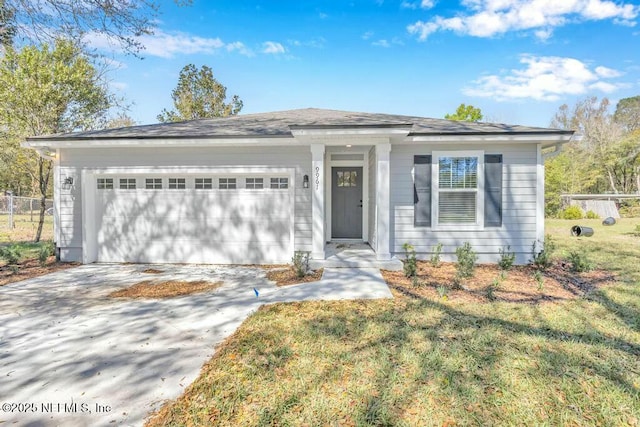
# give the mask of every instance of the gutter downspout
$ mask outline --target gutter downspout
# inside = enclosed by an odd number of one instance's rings
[[[553,146],[554,147],[554,151],[548,152],[543,154],[542,157],[543,161],[545,161],[555,157],[561,153],[565,142],[561,143],[558,143]],[[575,133],[574,133],[570,139],[570,140],[565,143],[569,143],[574,141],[578,142],[582,140],[583,139],[583,135]]]

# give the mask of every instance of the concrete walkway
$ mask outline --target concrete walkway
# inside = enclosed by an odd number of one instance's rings
[[[244,320],[262,304],[308,300],[393,298],[377,269],[326,269],[322,281],[279,288],[267,280],[264,271],[259,268],[169,265],[154,266],[163,274],[145,274],[146,265],[88,265],[0,287],[0,406],[0,423],[35,426],[64,425],[141,425],[149,412],[158,409],[164,400],[176,398],[197,376],[203,363],[212,356],[216,345],[233,333]],[[224,286],[211,292],[163,300],[117,300],[106,297],[111,291],[148,279],[197,280],[224,281]]]

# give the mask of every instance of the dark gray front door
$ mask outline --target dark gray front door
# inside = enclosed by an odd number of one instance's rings
[[[332,227],[332,238],[339,238],[362,239],[363,194],[362,183],[362,167],[332,167],[332,215],[331,219]]]

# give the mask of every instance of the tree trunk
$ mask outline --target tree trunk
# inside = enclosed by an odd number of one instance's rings
[[[40,207],[38,228],[34,240],[35,242],[39,242],[41,238],[45,218],[46,208],[46,195],[52,168],[52,162],[41,157],[38,158],[38,175],[40,195]]]
[[[618,194],[619,192],[615,184],[615,182],[613,174],[610,168],[607,168],[607,172],[609,180],[610,185],[614,194]]]

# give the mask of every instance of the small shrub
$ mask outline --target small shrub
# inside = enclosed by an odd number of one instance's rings
[[[0,258],[4,259],[8,265],[12,265],[17,264],[22,256],[22,252],[18,246],[12,245],[13,246],[8,246],[0,248]]]
[[[576,251],[569,252],[568,259],[571,264],[571,270],[574,272],[587,272],[593,270],[593,265],[590,261],[585,253],[581,251]]]
[[[420,281],[418,275],[411,277],[412,285],[417,288],[422,287],[424,283]]]
[[[432,266],[436,268],[439,267],[441,260],[440,256],[442,251],[443,245],[442,243],[437,243],[432,249],[432,254],[430,260]]]
[[[456,269],[456,279],[463,279],[469,278],[473,276],[477,259],[477,254],[472,248],[469,242],[465,242],[462,247],[456,249],[457,260]],[[455,283],[459,286],[461,284],[461,280],[460,280]]]
[[[19,269],[19,266],[14,264],[10,265],[9,266],[10,271],[14,274],[18,273]]]
[[[491,301],[495,301],[496,298],[495,293],[499,288],[500,286],[500,280],[501,279],[497,278],[492,281],[492,282],[487,288],[487,299]]]
[[[292,264],[297,277],[301,278],[307,275],[309,271],[309,252],[296,251],[292,259]]]
[[[541,291],[544,289],[544,278],[540,270],[535,270],[533,274],[534,279],[536,282],[538,286],[538,290]]]
[[[509,271],[512,267],[515,261],[515,253],[510,251],[510,246],[505,249],[499,248],[500,258],[498,264],[500,268],[503,272]]]
[[[582,219],[584,216],[582,209],[579,207],[574,205],[568,207],[562,211],[561,216],[562,219],[573,220]]]
[[[436,288],[439,297],[442,299],[446,300],[448,297],[448,289],[446,286],[440,285]]]
[[[48,241],[50,242],[47,242],[43,243],[39,250],[38,254],[38,258],[40,265],[45,265],[48,258],[54,254],[55,249],[53,243],[53,242]]]
[[[415,277],[417,272],[417,262],[415,250],[413,246],[407,243],[403,244],[403,248],[405,251],[406,259],[405,259],[403,268],[405,276],[408,278],[411,277]]]
[[[554,241],[550,235],[546,235],[544,245],[542,250],[537,251],[537,241],[534,241],[532,245],[532,258],[531,262],[533,263],[535,267],[541,270],[544,270],[551,266],[552,262],[551,258],[556,249],[556,245]]]
[[[598,214],[591,210],[588,210],[585,215],[586,219],[599,219],[600,217]]]

